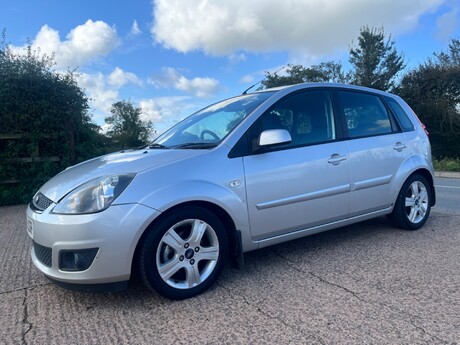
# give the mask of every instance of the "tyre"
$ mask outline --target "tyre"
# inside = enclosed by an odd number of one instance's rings
[[[421,228],[425,223],[430,213],[432,200],[432,191],[431,186],[425,177],[421,175],[411,175],[405,182],[398,196],[392,213],[389,217],[393,225],[406,230],[416,230]]]
[[[228,243],[226,231],[223,224],[217,216],[205,208],[193,206],[176,209],[149,229],[141,245],[139,257],[139,269],[142,280],[150,289],[155,291],[167,298],[178,300],[193,297],[205,291],[216,281],[224,267],[228,253]]]

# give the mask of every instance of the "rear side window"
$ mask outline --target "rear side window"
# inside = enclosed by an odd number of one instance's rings
[[[387,110],[379,96],[369,94],[350,91],[338,91],[338,95],[342,109],[345,116],[346,125],[348,129],[348,133],[350,138],[370,136],[392,133],[392,129],[389,115]]]
[[[396,100],[390,97],[386,97],[385,99],[393,112],[396,116],[401,127],[403,131],[412,131],[414,130],[414,126],[413,124],[406,113],[400,105]]]

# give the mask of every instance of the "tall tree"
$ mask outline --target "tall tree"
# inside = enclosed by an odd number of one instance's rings
[[[370,87],[386,91],[391,90],[395,87],[397,74],[405,68],[404,56],[396,51],[395,43],[389,36],[386,40],[383,28],[377,29],[375,28],[363,27],[360,31],[358,39],[358,46],[350,48],[350,54],[349,61],[353,67],[350,75],[352,84]]]
[[[328,61],[330,62],[325,62],[309,67],[304,67],[300,65],[295,65],[289,64],[286,70],[286,75],[279,75],[276,73],[265,72],[266,78],[261,83],[264,88],[268,88],[287,85],[290,85],[307,82],[335,82],[342,83],[347,81],[346,76],[342,69],[342,65],[340,62]]]
[[[147,143],[153,130],[153,126],[151,121],[144,121],[140,118],[142,113],[141,108],[135,107],[130,101],[121,101],[113,104],[111,110],[112,115],[106,118],[105,121],[109,126],[110,128],[106,134],[113,140],[115,145],[121,148],[132,148],[140,146]]]
[[[454,39],[450,42],[448,51],[434,54],[434,56],[418,67],[408,72],[402,79],[397,92],[405,99],[418,115],[421,120],[427,127],[430,133],[430,139],[433,146],[433,154],[438,157],[460,157],[460,40]]]

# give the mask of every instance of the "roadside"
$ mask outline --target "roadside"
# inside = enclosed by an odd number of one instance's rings
[[[435,177],[452,178],[459,178],[460,180],[460,172],[446,171],[435,171]]]

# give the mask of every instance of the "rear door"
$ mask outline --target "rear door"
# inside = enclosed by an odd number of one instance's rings
[[[348,143],[351,190],[350,195],[350,216],[367,213],[390,207],[395,201],[394,193],[391,193],[390,183],[394,180],[398,169],[407,157],[407,138],[393,118],[380,95],[363,92],[347,90],[336,91],[340,110],[343,114],[345,122],[344,126],[348,134]]]

